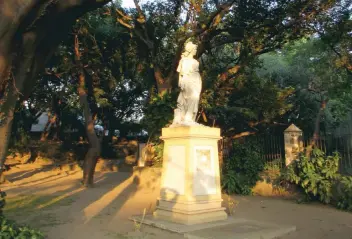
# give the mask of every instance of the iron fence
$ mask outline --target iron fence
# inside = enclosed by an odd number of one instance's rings
[[[314,145],[321,150],[327,155],[331,155],[335,152],[339,153],[339,154],[341,158],[339,164],[339,169],[341,173],[348,174],[352,174],[352,134],[347,134],[343,135],[337,135],[339,136],[331,135],[320,135],[316,141],[315,139],[315,143]],[[306,137],[305,136],[304,142],[304,146],[306,147],[311,143],[311,139]]]
[[[246,144],[247,140],[256,141],[261,149],[262,154],[261,156],[263,160],[268,163],[272,163],[284,165],[285,161],[285,153],[284,136],[283,132],[280,134],[263,134],[235,139],[226,138],[222,139],[219,143],[219,148],[221,160],[225,160],[231,158],[236,153],[233,149],[233,143],[237,142]],[[341,173],[346,174],[352,174],[352,134],[348,134],[339,136],[329,135],[323,135],[318,138],[315,142],[315,146],[321,150],[327,155],[331,155],[335,152],[338,152],[341,157],[339,165]],[[304,137],[303,143],[306,148],[311,141],[312,137]]]
[[[233,157],[235,153],[233,149],[233,145],[235,142],[244,144],[249,143],[249,141],[256,143],[260,150],[262,159],[266,162],[271,163],[275,162],[283,165],[285,156],[284,143],[284,137],[282,133],[282,135],[266,134],[261,134],[259,135],[251,136],[235,139],[228,138],[224,138],[220,141],[219,146],[219,151],[221,151],[220,155],[223,159],[227,159]]]

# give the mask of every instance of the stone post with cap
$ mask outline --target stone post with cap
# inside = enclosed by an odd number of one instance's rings
[[[293,161],[298,159],[299,155],[299,153],[303,151],[303,135],[302,130],[299,129],[296,125],[292,124],[284,131],[285,151],[285,162],[286,166],[289,166]]]

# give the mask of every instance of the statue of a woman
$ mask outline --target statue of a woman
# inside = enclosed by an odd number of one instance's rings
[[[199,125],[195,122],[198,108],[200,96],[202,84],[201,77],[199,73],[199,62],[193,58],[196,54],[197,50],[197,45],[193,44],[192,42],[188,42],[185,46],[185,50],[179,63],[177,70],[179,73],[179,86],[181,90],[177,102],[177,109],[175,109],[175,114],[173,122],[172,127],[179,125],[180,126],[184,126]]]

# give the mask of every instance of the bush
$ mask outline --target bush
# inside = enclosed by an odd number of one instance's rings
[[[153,149],[152,166],[155,167],[162,167],[163,161],[163,152],[164,146],[163,142],[154,142],[156,143],[152,144]]]
[[[317,199],[325,203],[330,203],[332,196],[332,187],[338,178],[338,165],[340,158],[336,152],[333,156],[326,156],[322,151],[318,149],[314,149],[310,158],[307,157],[301,154],[298,160],[288,167],[286,171],[283,175],[285,180],[298,185],[302,188],[309,199]]]
[[[336,206],[340,209],[346,210],[352,212],[352,178],[350,175],[349,177],[345,176],[346,177],[341,177],[341,180],[339,180],[337,193],[336,200]]]
[[[266,183],[279,184],[280,184],[280,180],[282,168],[283,160],[280,158],[274,160],[273,161],[267,162],[264,164],[263,171],[260,175],[262,180],[266,182]]]
[[[248,195],[252,193],[252,189],[260,178],[259,174],[263,169],[264,165],[261,156],[261,148],[258,143],[251,140],[248,140],[243,144],[235,142],[233,145],[233,149],[234,155],[232,158],[225,160],[222,171],[222,189],[226,192],[230,194],[235,193],[237,194]]]
[[[0,238],[9,239],[45,239],[44,235],[40,232],[24,226],[19,226],[14,222],[10,220],[7,220],[4,216],[0,216]]]
[[[3,239],[43,239],[45,238],[43,234],[42,233],[38,231],[25,226],[21,226],[17,225],[14,221],[9,220],[5,218],[2,211],[5,205],[5,201],[6,193],[1,191],[0,192],[0,238]]]
[[[0,190],[0,216],[4,215],[3,214],[3,211],[2,211],[5,206],[5,201],[6,193]]]
[[[318,200],[324,203],[331,203],[341,209],[352,211],[352,177],[348,176],[343,176],[338,173],[340,157],[338,153],[335,153],[331,156],[326,156],[325,153],[318,149],[314,149],[310,158],[307,157],[302,154],[300,155],[299,160],[296,161],[285,170],[282,175],[283,179],[289,182],[297,185],[302,189],[309,200]]]

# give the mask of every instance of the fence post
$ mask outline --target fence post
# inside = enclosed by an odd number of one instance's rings
[[[298,127],[293,124],[291,124],[284,132],[285,152],[285,162],[286,166],[289,166],[293,161],[298,159],[299,153],[303,151],[303,135],[302,131]]]

